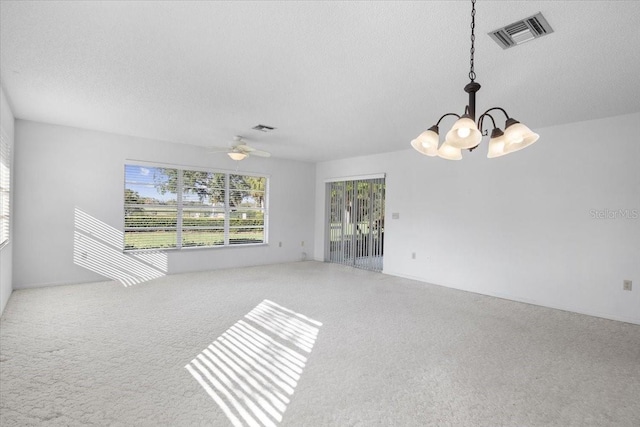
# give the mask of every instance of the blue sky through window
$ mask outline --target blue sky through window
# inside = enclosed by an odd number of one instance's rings
[[[176,201],[177,198],[175,193],[169,192],[162,194],[155,185],[160,182],[167,182],[170,177],[163,173],[163,168],[151,167],[135,165],[125,165],[125,188],[137,192],[141,198],[152,198],[162,202]]]

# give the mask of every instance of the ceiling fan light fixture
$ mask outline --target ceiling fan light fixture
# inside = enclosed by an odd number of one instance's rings
[[[267,158],[272,154],[266,151],[258,150],[248,145],[242,136],[235,136],[233,139],[233,143],[226,147],[211,147],[215,149],[214,153],[221,153],[223,152],[229,156],[233,161],[240,161],[253,156]]]
[[[240,152],[227,152],[228,156],[235,161],[240,161],[246,158],[247,156],[247,154]]]

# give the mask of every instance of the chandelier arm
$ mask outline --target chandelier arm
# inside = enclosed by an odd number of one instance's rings
[[[447,113],[440,117],[440,118],[437,122],[435,126],[439,126],[441,120],[448,116],[457,116],[455,117],[460,118],[460,115],[459,115],[455,113]]]
[[[485,111],[483,114],[484,115],[494,110],[500,110],[505,116],[508,120],[510,117],[509,115],[503,108],[499,107],[492,107]]]
[[[494,130],[496,128],[496,124],[494,118],[487,112],[485,112],[479,117],[478,122],[478,127],[483,136],[489,135],[488,134],[488,130],[484,131],[483,130],[483,124],[485,116],[487,116],[491,119]]]

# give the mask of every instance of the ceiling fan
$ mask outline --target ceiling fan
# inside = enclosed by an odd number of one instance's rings
[[[268,152],[259,150],[249,146],[244,139],[240,136],[235,136],[233,144],[229,148],[217,147],[213,147],[213,153],[224,152],[232,159],[238,161],[242,160],[250,156],[266,157],[270,157],[272,155]]]

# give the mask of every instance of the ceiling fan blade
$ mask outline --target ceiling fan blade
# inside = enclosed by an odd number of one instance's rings
[[[232,148],[240,151],[241,151],[245,153],[250,153],[254,151],[255,151],[255,149],[247,145],[245,144],[247,143],[242,143],[237,145],[236,145]]]
[[[230,149],[229,147],[228,147],[207,147],[207,153],[225,153],[231,150]]]
[[[250,155],[253,156],[265,157],[270,157],[271,155],[271,153],[265,151],[257,150],[254,149],[254,150],[250,152]]]
[[[228,149],[226,150],[220,150],[208,151],[207,154],[215,154],[224,153],[228,153],[232,150],[228,150]]]

